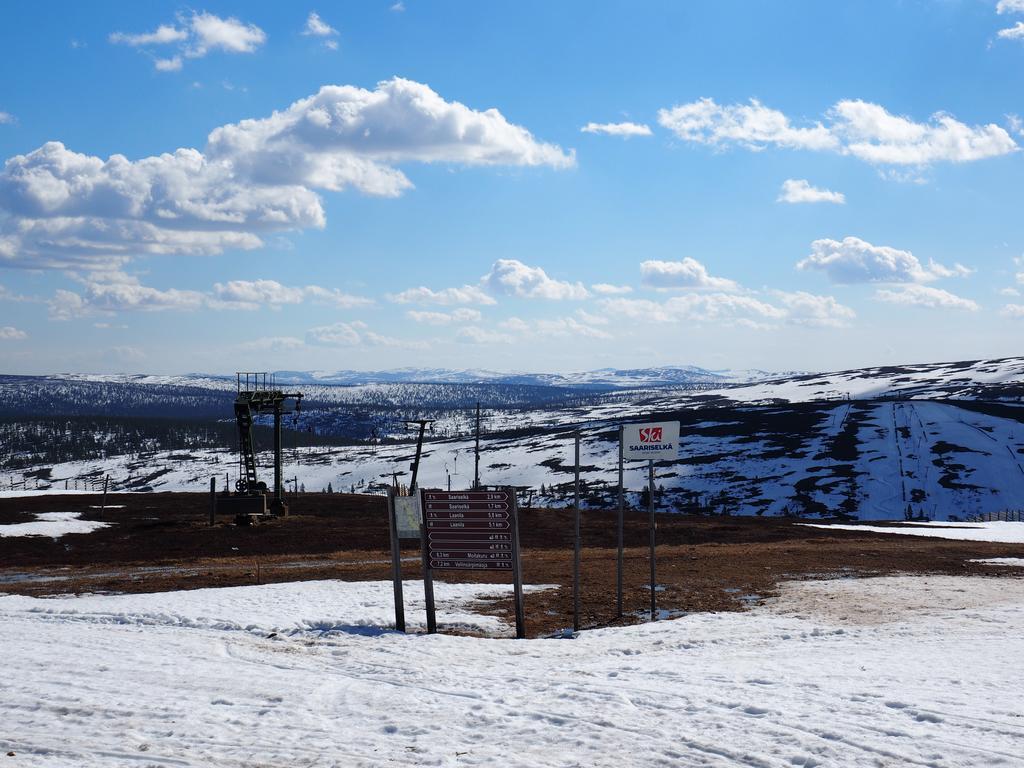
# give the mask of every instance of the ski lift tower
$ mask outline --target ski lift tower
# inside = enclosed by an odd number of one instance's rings
[[[303,393],[285,392],[277,386],[274,376],[265,372],[236,372],[237,392],[234,407],[239,436],[239,478],[236,482],[236,490],[239,496],[253,498],[262,497],[264,504],[268,488],[265,482],[258,481],[255,445],[253,431],[255,416],[274,414],[274,476],[273,497],[269,506],[270,515],[283,516],[289,514],[284,495],[282,471],[282,415],[299,411]]]

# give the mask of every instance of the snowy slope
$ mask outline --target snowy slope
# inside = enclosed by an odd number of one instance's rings
[[[937,766],[1022,766],[1024,731],[1014,670],[1024,652],[1024,580],[941,577],[901,577],[790,584],[776,602],[744,614],[703,614],[622,629],[585,632],[578,639],[521,641],[385,633],[373,628],[387,612],[389,585],[293,584],[190,592],[57,599],[0,597],[0,645],[4,650],[4,694],[0,699],[0,750],[16,754],[5,761],[30,768],[66,766],[442,766],[760,766]]]

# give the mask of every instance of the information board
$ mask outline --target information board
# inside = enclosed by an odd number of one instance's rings
[[[622,453],[624,458],[631,459],[657,460],[678,458],[679,438],[679,421],[623,425],[622,440]]]
[[[493,491],[467,491],[461,492],[423,491],[423,514],[430,568],[437,570],[512,570],[514,558],[513,545],[513,502],[507,490]]]
[[[422,518],[422,547],[424,567],[424,586],[428,632],[436,632],[436,614],[433,591],[433,571],[438,570],[461,571],[497,571],[511,574],[513,579],[517,639],[525,637],[525,627],[518,533],[518,513],[514,491],[510,488],[496,488],[492,490],[455,491],[420,490]]]

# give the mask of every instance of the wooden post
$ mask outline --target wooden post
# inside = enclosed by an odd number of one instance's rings
[[[618,501],[617,532],[618,536],[617,547],[617,615],[620,619],[623,614],[623,578],[624,556],[624,487],[623,426],[619,425],[618,479]]]
[[[656,580],[656,559],[655,554],[656,534],[654,468],[654,461],[649,459],[649,514],[650,518],[649,525],[650,549],[650,608],[652,621],[657,621]]]
[[[426,505],[422,490],[420,492],[421,522],[421,551],[425,601],[427,620],[427,629],[429,634],[437,633],[436,618],[436,610],[434,596],[432,571],[429,558],[428,537],[428,528],[426,518]]]
[[[404,612],[404,601],[401,566],[401,549],[395,509],[395,489],[388,487],[387,498],[387,509],[391,549],[395,620],[396,630],[404,633],[406,630]]]
[[[573,571],[573,631],[580,631],[580,578],[581,544],[580,498],[580,434],[577,430],[574,434],[575,440],[574,511],[574,548]]]
[[[215,525],[216,505],[216,477],[211,477],[210,482],[210,501],[209,524],[211,526]]]

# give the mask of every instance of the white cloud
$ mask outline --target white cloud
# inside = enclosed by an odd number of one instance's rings
[[[308,36],[313,36],[322,38],[323,46],[331,50],[337,50],[339,46],[337,41],[331,38],[339,35],[339,31],[323,21],[321,17],[315,12],[310,12],[304,29],[302,34]]]
[[[405,12],[406,8],[403,2],[400,0],[390,6],[390,10],[397,13]]]
[[[587,298],[590,294],[581,283],[556,280],[552,278],[540,267],[531,267],[518,260],[510,259],[498,259],[492,266],[490,271],[480,279],[482,284],[495,293],[526,298],[539,298],[555,300],[577,300]]]
[[[838,148],[838,141],[822,123],[807,127],[794,127],[782,112],[765,107],[754,98],[747,104],[720,106],[708,97],[694,102],[658,111],[658,122],[682,140],[718,146],[736,143],[752,149],[759,149],[770,145],[817,150]]]
[[[754,99],[748,104],[722,106],[705,97],[698,101],[659,111],[659,122],[682,140],[719,147],[737,145],[756,150],[771,146],[836,152],[853,156],[872,164],[925,166],[937,162],[968,162],[1010,153],[1018,148],[1006,130],[994,124],[970,126],[943,112],[934,113],[928,123],[920,123],[890,113],[881,106],[859,100],[844,100],[835,104],[826,114],[828,125],[819,120],[806,127],[795,127],[784,113],[764,106]]]
[[[501,328],[521,337],[534,338],[562,338],[579,337],[599,339],[609,339],[613,337],[609,333],[593,325],[605,324],[599,321],[597,323],[589,322],[586,315],[581,312],[581,320],[571,317],[542,318],[529,321],[516,317],[509,318],[500,324]]]
[[[473,326],[461,329],[458,333],[456,339],[462,342],[473,344],[505,344],[512,343],[515,339],[509,334],[492,331]]]
[[[999,295],[1011,297],[1017,297],[1021,295],[1020,291],[1018,289],[1011,287],[1005,287],[998,290]]]
[[[999,0],[996,9],[997,13],[1001,14],[1008,13],[1024,13],[1024,0]]]
[[[105,314],[124,311],[163,311],[168,310],[193,311],[203,306],[206,296],[199,291],[171,289],[162,290],[140,284],[136,279],[120,273],[110,273],[98,279],[90,278],[83,281],[84,289],[81,294],[60,289],[56,291],[54,299],[49,302],[51,318],[63,320],[100,313]]]
[[[154,66],[159,71],[179,71],[182,67],[183,58],[200,58],[215,50],[236,54],[253,52],[266,41],[267,36],[264,31],[254,24],[247,24],[233,17],[222,18],[208,12],[192,13],[189,18],[182,14],[178,16],[177,23],[160,25],[154,32],[135,34],[119,32],[112,33],[108,38],[111,43],[140,47],[163,46],[173,44],[178,45],[179,55],[161,58],[154,57]]]
[[[173,25],[160,25],[153,33],[129,34],[118,32],[110,34],[108,39],[111,43],[128,45],[133,47],[151,45],[161,45],[185,41],[190,33],[184,29],[177,28]]]
[[[301,339],[293,337],[263,337],[257,339],[241,343],[238,348],[247,351],[267,351],[280,352],[291,351],[306,348],[305,342]]]
[[[409,304],[407,303],[430,304],[445,306],[464,304],[493,305],[497,303],[494,298],[489,295],[479,286],[465,285],[464,286],[448,288],[436,291],[424,286],[408,289],[397,294],[389,294],[388,299],[394,303]]]
[[[633,289],[631,286],[622,286],[605,283],[591,284],[591,290],[595,293],[601,295],[621,295],[631,293]]]
[[[834,297],[817,295],[802,291],[791,292],[775,291],[774,294],[786,310],[788,321],[793,324],[823,327],[844,327],[857,316],[854,310],[838,302]]]
[[[1006,304],[1000,311],[1000,316],[1016,319],[1024,317],[1024,305],[1018,304]]]
[[[689,256],[679,261],[646,260],[640,264],[642,281],[647,285],[658,288],[673,288],[706,289],[721,291],[736,291],[741,287],[733,280],[711,276],[704,265]]]
[[[137,255],[216,254],[228,249],[252,249],[262,246],[264,234],[325,226],[324,212],[317,190],[339,190],[350,187],[370,195],[397,196],[413,185],[393,164],[408,162],[569,166],[574,158],[553,145],[536,142],[528,131],[507,121],[497,110],[476,111],[456,102],[447,102],[425,85],[395,78],[370,91],[349,86],[325,86],[318,93],[264,119],[247,120],[213,130],[205,151],[186,149],[132,161],[121,155],[102,158],[73,152],[58,142],[49,142],[33,152],[8,158],[0,174],[0,265],[36,268],[75,268],[92,264],[123,265]]]
[[[618,298],[601,300],[600,305],[611,318],[650,323],[676,323],[682,321],[736,323],[742,321],[751,321],[758,325],[767,322],[784,320],[787,314],[785,310],[750,296],[725,293],[693,293],[680,296],[674,296],[662,302],[644,299],[632,299]]]
[[[777,202],[783,202],[792,204],[825,202],[839,204],[845,204],[845,194],[838,192],[814,187],[806,180],[788,179],[783,182]]]
[[[923,166],[938,162],[968,162],[1006,154],[1017,150],[1017,145],[1004,129],[994,124],[982,126],[969,126],[944,113],[935,113],[928,124],[917,123],[907,118],[893,115],[880,106],[858,100],[845,100],[836,104],[831,111],[834,120],[833,131],[844,139],[844,152],[874,164],[914,165]]]
[[[811,245],[812,254],[797,264],[798,269],[823,271],[832,282],[842,284],[865,283],[922,283],[945,277],[966,276],[971,271],[958,263],[952,270],[932,260],[926,267],[910,252],[886,246],[877,246],[855,237],[847,237],[840,241],[825,239],[814,240]]]
[[[0,125],[7,124],[15,124],[16,120],[13,115],[9,113],[4,111],[0,111]]]
[[[180,56],[175,56],[167,58],[158,58],[154,59],[154,66],[156,70],[165,72],[178,71],[182,68],[182,60]]]
[[[963,298],[944,290],[935,287],[914,284],[897,287],[893,289],[880,289],[876,291],[875,299],[888,303],[911,306],[917,306],[936,309],[952,309],[974,311],[979,310],[979,305],[972,300]]]
[[[230,53],[252,53],[267,40],[265,32],[254,24],[246,24],[233,17],[225,19],[206,12],[197,14],[193,13],[191,20],[192,39],[186,55],[190,57],[202,57],[212,50],[220,50]]]
[[[253,281],[238,280],[215,284],[213,294],[215,301],[212,306],[219,309],[256,309],[263,307],[277,308],[283,305],[294,305],[303,303],[309,300],[325,303],[344,309],[370,305],[374,302],[368,298],[346,294],[336,289],[328,289],[315,285],[299,287],[295,286],[286,286],[274,280],[261,279]]]
[[[480,311],[468,308],[460,308],[448,313],[443,312],[410,310],[405,313],[413,322],[436,326],[479,322],[482,317]]]
[[[310,329],[306,332],[306,342],[310,344],[341,347],[368,346],[398,347],[407,348],[424,348],[426,344],[419,342],[402,340],[382,335],[370,330],[364,322],[358,321],[340,322],[325,326],[321,326]]]
[[[310,13],[307,19],[306,25],[302,33],[303,35],[325,37],[339,35],[338,30],[334,28],[322,20],[318,13],[314,11]]]
[[[999,38],[1006,39],[1024,39],[1024,22],[1018,22],[1012,27],[999,30],[997,34]]]
[[[650,127],[645,124],[639,124],[631,122],[607,123],[601,123],[590,122],[581,128],[581,132],[587,133],[608,135],[621,137],[626,139],[636,136],[648,136],[653,135]]]
[[[0,326],[0,341],[21,340],[26,339],[28,335],[26,332],[12,326]]]

